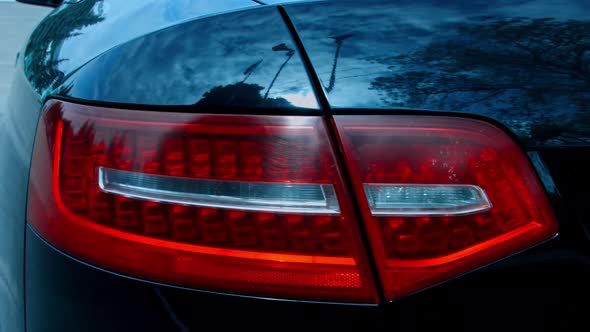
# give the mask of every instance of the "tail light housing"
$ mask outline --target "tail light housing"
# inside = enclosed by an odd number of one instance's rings
[[[556,234],[557,224],[543,189],[523,152],[505,132],[485,122],[459,118],[425,116],[347,117],[341,116],[334,120],[356,195],[360,202],[364,223],[368,233],[386,297],[390,300],[424,288],[487,264],[547,239]]]
[[[32,228],[52,245],[77,258],[112,271],[153,281],[212,291],[268,297],[338,302],[377,303],[380,299],[358,228],[364,226],[386,299],[391,300],[438,283],[487,264],[550,238],[557,233],[557,224],[543,189],[523,152],[505,132],[485,122],[458,118],[423,116],[337,116],[332,119],[338,141],[333,145],[322,117],[287,116],[216,115],[135,111],[86,106],[52,100],[46,104],[38,128],[31,169],[27,219]],[[348,173],[343,175],[334,155],[342,152]],[[357,200],[363,220],[356,220],[351,201]],[[343,177],[351,179],[353,192],[347,192]]]
[[[71,255],[98,266],[121,273],[160,282],[208,290],[251,295],[327,301],[375,303],[378,297],[358,236],[357,224],[350,209],[349,196],[344,190],[322,119],[318,117],[205,115],[118,110],[84,106],[51,100],[46,106],[38,128],[31,171],[28,216],[29,224],[49,242]]]

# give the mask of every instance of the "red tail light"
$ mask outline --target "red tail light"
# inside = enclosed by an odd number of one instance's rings
[[[209,290],[264,296],[319,300],[375,303],[378,298],[358,235],[356,222],[350,210],[349,199],[343,188],[323,122],[320,117],[225,116],[116,110],[52,101],[46,107],[38,128],[30,181],[28,221],[47,241],[68,253],[90,263],[118,272],[157,281]]]
[[[399,297],[484,265],[547,239],[557,233],[557,224],[541,186],[524,154],[503,131],[484,122],[454,118],[419,116],[393,116],[389,117],[337,117],[335,121],[357,197],[361,203],[362,212],[387,299]]]
[[[358,117],[336,117],[334,123],[353,185],[364,221],[355,220],[350,202],[352,193],[346,191],[322,117],[207,115],[118,110],[51,101],[46,106],[39,125],[31,169],[27,222],[47,241],[75,257],[110,270],[150,280],[201,289],[251,295],[338,302],[376,303],[379,299],[357,226],[364,222],[387,300],[393,299],[424,288],[492,262],[556,235],[557,225],[544,192],[524,154],[502,130],[483,122],[457,118],[418,116]]]

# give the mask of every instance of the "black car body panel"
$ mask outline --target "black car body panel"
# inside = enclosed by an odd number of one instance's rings
[[[242,106],[268,108],[295,108],[317,109],[317,104],[304,68],[278,10],[272,6],[255,10],[247,10],[185,22],[138,37],[108,50],[80,68],[67,66],[69,54],[65,46],[52,53],[45,75],[34,76],[40,71],[35,66],[40,60],[32,60],[27,68],[33,83],[40,91],[48,90],[48,94],[91,101],[159,106]],[[64,8],[46,19],[44,23],[54,20],[59,24],[59,16],[78,16],[77,11],[82,11],[88,21],[99,26],[110,25],[104,17],[96,13],[96,4],[91,8],[92,1],[78,5],[89,9],[83,10],[74,5]],[[38,43],[31,43],[27,49],[25,58],[35,57],[37,53],[45,53]],[[103,35],[102,29],[95,28],[99,31],[78,32],[82,34]],[[73,24],[67,34],[75,34],[81,23]],[[41,35],[39,39],[47,38]]]
[[[269,7],[260,9],[243,11],[187,22],[146,35],[110,50],[89,63],[65,80],[60,95],[86,100],[132,104],[157,105],[236,106],[288,108],[293,107],[318,108],[304,68],[289,34],[276,8]],[[264,30],[264,34],[251,33]]]
[[[588,145],[590,141],[590,41],[587,37],[590,32],[590,2],[581,0],[564,3],[548,1],[370,1],[350,1],[292,4],[285,7],[322,82],[332,108],[336,114],[343,109],[396,109],[398,113],[410,110],[429,110],[437,112],[455,112],[480,115],[497,120],[512,130],[528,146],[555,146]]]
[[[40,97],[32,91],[30,85],[24,77],[21,66],[13,78],[11,91],[6,106],[6,111],[0,118],[0,185],[0,242],[0,331],[23,331],[25,322],[24,315],[24,273],[25,219],[29,171],[37,121],[42,104]]]
[[[51,13],[40,23],[31,36],[24,53],[25,72],[37,93],[44,96],[54,93],[66,77],[92,59],[114,47],[146,34],[189,20],[238,9],[257,6],[257,4],[249,0],[209,1],[204,0],[150,1],[133,0],[125,1],[105,1],[91,0],[79,2],[65,3]]]
[[[202,18],[212,12],[234,10],[254,4],[249,1],[231,1],[203,11],[201,1],[140,1],[88,0],[58,8],[35,30],[20,62],[0,134],[0,229],[0,330],[19,331],[26,331],[187,330],[213,329],[300,330],[342,329],[347,330],[435,329],[474,330],[571,328],[585,325],[588,296],[590,222],[584,212],[590,178],[582,173],[590,152],[589,82],[588,2],[574,1],[560,11],[544,0],[487,2],[451,1],[348,1],[289,4],[283,7],[305,47],[300,48],[274,5]],[[509,129],[528,152],[550,196],[561,226],[559,236],[531,249],[445,283],[395,301],[372,306],[291,301],[212,293],[139,280],[90,266],[55,249],[25,224],[26,194],[33,141],[41,107],[48,98],[61,98],[83,103],[117,107],[198,112],[238,112],[292,114],[450,114],[456,116],[479,116]],[[313,90],[308,73],[316,72],[324,87]],[[525,39],[531,36],[529,53],[510,41]],[[561,68],[557,68],[547,59],[559,59]],[[555,45],[558,33],[564,46]],[[578,37],[577,48],[569,48]],[[329,105],[316,102],[327,98]]]

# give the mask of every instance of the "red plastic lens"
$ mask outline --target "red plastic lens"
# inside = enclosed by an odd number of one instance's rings
[[[346,190],[321,117],[205,115],[135,111],[83,106],[52,100],[46,106],[38,128],[31,170],[27,220],[44,239],[71,255],[101,267],[140,278],[201,289],[249,295],[325,301],[376,303],[378,298]],[[379,271],[387,300],[397,298],[482,266],[543,241],[557,233],[557,223],[539,181],[521,149],[501,130],[484,122],[459,118],[398,116],[378,117],[338,116],[334,122]]]
[[[73,256],[107,269],[145,279],[202,289],[252,295],[314,300],[375,303],[378,298],[358,235],[357,226],[344,191],[322,119],[318,117],[204,115],[134,111],[82,106],[60,101],[50,101],[46,106],[38,128],[30,179],[28,223],[49,242]]]
[[[479,121],[455,118],[420,116],[358,117],[343,116],[334,118],[357,196],[361,203],[364,220],[384,286],[386,298],[393,299],[429,286],[494,261],[547,239],[556,234],[557,224],[542,188],[524,154],[504,132],[489,124]]]

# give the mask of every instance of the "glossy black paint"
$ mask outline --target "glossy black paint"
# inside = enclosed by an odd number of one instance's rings
[[[22,67],[18,67],[12,81],[12,86],[6,106],[0,114],[0,331],[23,331],[25,323],[24,312],[24,261],[25,217],[30,160],[41,102],[40,98],[31,90],[28,82],[22,73]]]
[[[64,79],[92,59],[114,47],[144,35],[185,21],[249,7],[257,7],[257,4],[249,0],[210,1],[206,0],[155,0],[151,1],[137,0],[118,1],[114,0],[85,0],[78,3],[68,2],[50,14],[40,23],[32,34],[23,54],[25,73],[37,93],[42,96],[47,96],[58,90]]]
[[[564,212],[561,219],[562,223],[573,223],[579,227],[576,232],[579,236],[590,240],[590,217],[588,217],[588,202],[590,202],[590,172],[586,172],[587,166],[590,162],[590,147],[577,147],[575,148],[560,148],[544,149],[541,154],[546,164],[549,174],[556,184],[558,208]]]
[[[499,120],[516,133],[527,146],[588,145],[590,140],[590,42],[587,37],[590,32],[590,1],[579,0],[563,3],[543,0],[453,1],[420,0],[396,1],[371,0],[362,2],[345,0],[285,5],[286,11],[293,21],[322,83],[334,112],[341,108],[390,109],[415,109],[476,114]]]
[[[9,113],[0,121],[0,330],[24,331],[25,294],[27,331],[172,331],[219,329],[258,330],[557,330],[586,326],[590,275],[588,218],[583,208],[588,200],[589,177],[582,174],[589,161],[588,83],[545,74],[531,78],[531,70],[518,69],[525,64],[494,68],[488,53],[493,47],[512,52],[505,43],[491,45],[492,38],[481,38],[477,44],[456,32],[516,17],[556,17],[552,24],[580,24],[581,33],[587,33],[588,3],[576,0],[570,8],[553,10],[548,1],[502,1],[493,5],[478,1],[388,1],[288,4],[284,13],[292,18],[315,68],[308,68],[275,6],[193,20],[216,11],[226,11],[252,5],[251,1],[114,1],[83,0],[80,4],[61,7],[38,27],[25,51],[10,100]],[[537,148],[538,157],[547,167],[536,167],[542,178],[554,179],[555,189],[544,181],[560,222],[560,237],[474,272],[391,303],[381,303],[378,307],[266,300],[203,292],[145,282],[90,267],[50,247],[24,224],[30,156],[41,103],[52,95],[83,103],[156,110],[183,110],[188,112],[273,112],[273,114],[320,114],[307,72],[318,72],[322,83],[315,87],[323,110],[340,114],[465,112],[481,117],[491,117],[518,134],[522,144]],[[450,79],[466,73],[440,67],[438,58],[453,62],[461,59],[474,76],[490,86],[514,75],[515,83],[531,84],[536,99],[523,106],[517,97],[513,106],[507,106],[499,99],[512,97],[506,91],[467,106],[474,93],[450,94],[445,98],[423,96],[431,86],[450,86],[459,83]],[[428,66],[412,63],[413,57],[427,55],[419,50],[433,50]],[[457,50],[436,49],[434,39],[446,43],[457,42]],[[553,88],[561,83],[575,83],[574,89],[566,93]],[[479,50],[489,57],[460,52]],[[268,98],[263,97],[271,83],[277,76]],[[256,109],[244,108],[242,104],[257,105]],[[586,63],[587,52],[582,52],[582,64]],[[545,29],[526,29],[543,34]],[[582,50],[588,39],[581,39]]]
[[[114,47],[83,66],[70,72],[62,64],[67,53],[60,50],[51,57],[52,66],[33,61],[29,64],[32,82],[38,89],[52,95],[86,100],[126,104],[196,106],[200,108],[216,106],[243,106],[266,108],[318,109],[306,72],[276,7],[269,7],[255,10],[248,10],[186,22],[148,34]],[[92,25],[101,23],[105,18],[97,12],[97,6],[102,2],[88,1],[77,5],[72,5],[54,14],[56,24],[60,23],[58,16],[68,17],[72,14],[81,19],[72,28],[87,24]],[[33,57],[45,49],[30,46],[24,58]],[[42,34],[35,38],[50,44]],[[46,66],[47,71],[41,71],[35,66]],[[48,23],[49,32],[56,29]],[[75,33],[66,30],[65,36]],[[30,43],[38,47],[40,43]]]
[[[112,49],[92,61],[66,79],[58,94],[80,99],[110,102],[157,105],[236,106],[246,105],[265,108],[318,108],[303,66],[286,28],[276,8],[268,7],[255,10],[244,11],[187,22],[144,36]],[[259,31],[265,34],[257,34],[252,31]]]

